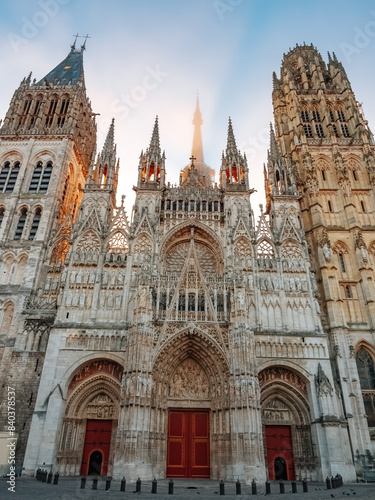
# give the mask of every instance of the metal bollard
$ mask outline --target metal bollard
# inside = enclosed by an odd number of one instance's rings
[[[157,481],[155,477],[152,482],[152,488],[151,493],[156,494],[157,492]]]
[[[93,479],[92,489],[95,490],[97,490],[98,480],[97,476],[96,478],[95,476]]]
[[[305,478],[302,482],[303,488],[303,492],[305,492],[303,493],[308,492],[308,488],[307,481]]]
[[[43,470],[43,474],[42,481],[44,483],[46,483],[47,477],[47,471],[45,470]]]
[[[125,492],[126,484],[126,480],[124,476],[121,481],[120,490],[121,492]]]
[[[280,494],[284,494],[285,492],[285,485],[283,481],[281,480],[279,483],[280,490]]]
[[[291,485],[292,487],[292,493],[297,493],[297,485],[296,481],[292,481]]]
[[[332,475],[331,480],[332,489],[336,489],[336,481],[334,477]]]
[[[326,486],[327,490],[330,490],[332,486],[331,485],[331,481],[329,477],[327,477],[326,480]]]
[[[106,480],[105,486],[105,490],[108,491],[110,490],[111,483],[112,477],[110,476],[108,476]]]
[[[47,479],[47,483],[50,484],[51,484],[53,475],[51,470],[48,474]]]
[[[53,485],[54,483],[54,485],[58,485],[59,477],[59,473],[58,470],[55,474],[54,479]]]
[[[255,480],[256,479],[253,479],[251,484],[252,488],[252,495],[257,495],[257,486]]]
[[[36,471],[35,477],[37,481],[39,478],[39,469],[40,471],[39,467]]]
[[[335,478],[336,480],[336,485],[338,489],[341,485],[340,476],[339,474],[338,474],[337,473]]]
[[[81,479],[80,489],[85,489],[86,483],[86,477],[84,476],[82,476]]]
[[[266,490],[266,494],[271,494],[271,485],[269,481],[268,480],[265,482]]]
[[[136,493],[140,493],[141,491],[141,481],[139,477],[136,482]]]
[[[219,484],[219,491],[220,495],[225,495],[225,484],[223,480],[221,480]]]
[[[168,484],[168,494],[172,494],[173,496],[174,484],[174,483],[172,479],[171,479]]]
[[[343,486],[343,479],[341,474],[338,475],[339,479],[339,485],[342,486]]]
[[[239,480],[239,477],[236,482],[236,495],[241,495],[241,484]]]

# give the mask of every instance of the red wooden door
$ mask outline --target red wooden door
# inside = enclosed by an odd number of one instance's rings
[[[81,468],[81,474],[84,475],[88,474],[90,463],[90,457],[94,451],[98,451],[102,454],[101,469],[98,473],[98,475],[107,475],[108,467],[108,463],[110,448],[112,425],[112,420],[87,420],[86,434]]]
[[[289,480],[294,480],[295,476],[294,459],[291,430],[291,426],[265,426],[267,455],[268,477],[271,481],[277,479],[275,471],[275,461],[276,459],[276,469],[285,461],[287,478]]]
[[[210,478],[210,460],[209,437],[209,411],[170,411],[169,415],[168,426],[167,463],[167,477]]]

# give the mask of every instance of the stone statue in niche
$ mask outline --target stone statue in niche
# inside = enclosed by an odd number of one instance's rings
[[[325,243],[322,249],[324,257],[327,262],[330,261],[331,257],[331,251],[327,243]]]
[[[170,397],[181,399],[207,399],[209,396],[209,386],[207,376],[201,367],[193,359],[188,358],[176,370],[172,378],[169,391]]]

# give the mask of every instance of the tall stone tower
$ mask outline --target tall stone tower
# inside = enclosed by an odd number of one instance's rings
[[[23,80],[11,99],[10,105],[0,131],[0,236],[1,253],[0,300],[0,350],[2,387],[13,386],[18,394],[18,415],[16,426],[18,438],[17,455],[17,468],[24,454],[50,330],[56,314],[58,290],[56,286],[47,299],[43,298],[45,283],[58,275],[69,247],[71,226],[77,215],[96,140],[96,128],[90,103],[86,95],[83,67],[84,45],[78,51],[74,44],[67,57],[40,81],[31,81],[31,74]],[[1,405],[0,420],[5,422],[6,406]]]
[[[375,396],[374,361],[375,290],[374,281],[375,249],[375,201],[374,197],[375,175],[375,149],[373,136],[364,117],[361,105],[356,99],[343,66],[334,55],[328,54],[327,66],[314,46],[298,45],[283,57],[280,78],[273,74],[273,101],[276,137],[271,132],[271,149],[266,176],[267,210],[272,221],[277,219],[281,200],[293,200],[294,205],[300,209],[301,222],[308,244],[312,270],[316,277],[318,286],[316,298],[320,305],[322,324],[327,333],[336,390],[340,392],[347,426],[351,441],[351,451],[357,466],[373,447],[369,437],[375,438]]]

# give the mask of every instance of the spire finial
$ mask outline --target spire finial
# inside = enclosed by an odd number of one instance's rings
[[[77,33],[78,34],[72,36],[75,38],[75,39],[72,45],[71,46],[72,51],[76,49],[76,46],[77,38],[82,37]]]
[[[88,38],[91,38],[88,34],[85,36],[82,37],[86,39],[85,40],[82,46],[81,45],[81,49],[82,51],[86,49],[86,43]]]

